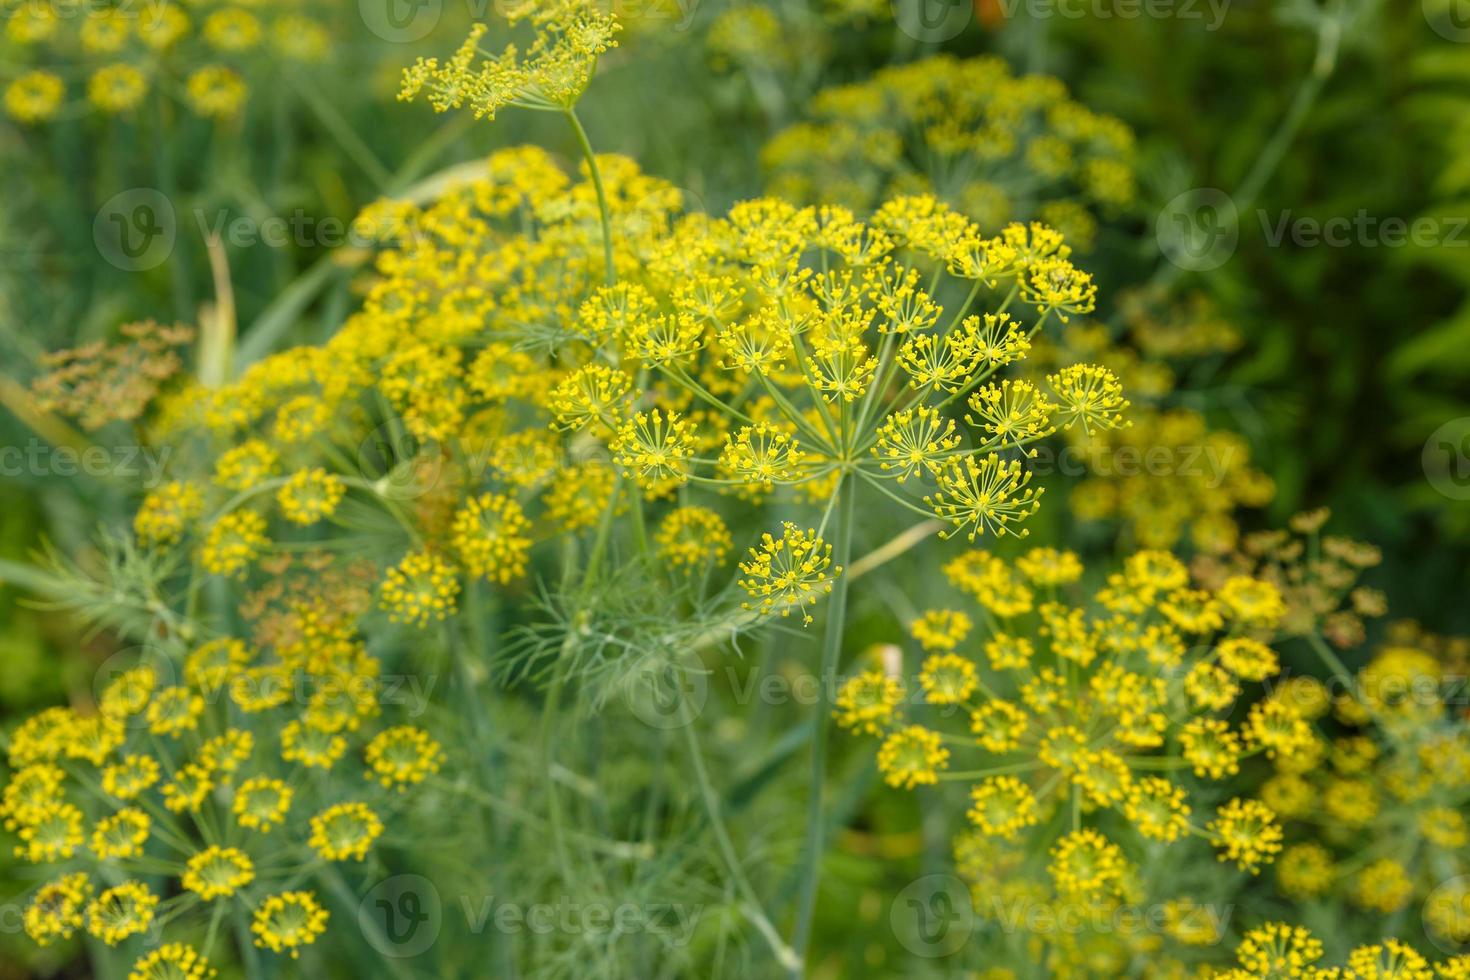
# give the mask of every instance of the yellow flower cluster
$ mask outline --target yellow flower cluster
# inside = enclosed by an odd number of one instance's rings
[[[1040,500],[1025,466],[1027,449],[1057,430],[1119,427],[1128,404],[1110,371],[1091,365],[1066,365],[1034,383],[1000,377],[1047,325],[1091,310],[1095,290],[1058,233],[1041,225],[1011,225],[994,237],[929,195],[892,199],[867,223],[840,208],[797,208],[772,198],[743,202],[722,219],[682,212],[677,192],[618,157],[597,158],[600,181],[570,179],[540,150],[524,148],[494,154],[483,175],[451,186],[428,206],[380,202],[359,219],[383,244],[362,307],[328,343],[272,354],[220,389],[188,389],[168,407],[160,436],[189,434],[217,448],[213,465],[185,473],[144,500],[137,523],[139,539],[157,549],[193,544],[204,571],[248,582],[301,532],[353,502],[352,523],[376,542],[405,542],[381,581],[381,605],[398,621],[424,627],[455,612],[467,578],[513,588],[530,574],[538,541],[590,531],[596,556],[611,521],[631,508],[640,542],[645,509],[678,494],[653,543],[671,571],[724,561],[733,544],[719,510],[685,500],[695,490],[760,503],[786,491],[802,504],[831,505],[839,492],[885,495],[911,511],[940,517],[964,535],[1020,533]],[[823,526],[761,540],[738,578],[758,612],[787,613],[831,588]],[[602,249],[610,229],[612,266]]]
[[[1214,428],[1202,412],[1172,404],[1178,375],[1210,363],[1208,357],[1228,353],[1240,340],[1202,300],[1155,310],[1156,304],[1137,294],[1120,299],[1127,329],[1126,340],[1115,341],[1105,324],[1077,321],[1049,337],[1039,338],[1030,363],[1040,368],[1083,360],[1099,363],[1113,371],[1137,402],[1129,411],[1130,428],[1125,431],[1074,429],[1057,455],[1064,473],[1079,469],[1087,474],[1071,490],[1070,503],[1075,515],[1087,521],[1116,520],[1144,547],[1169,549],[1187,539],[1195,548],[1214,553],[1227,552],[1239,544],[1238,510],[1266,506],[1275,496],[1274,481],[1252,465],[1248,441],[1235,433]]]
[[[1130,205],[1134,197],[1134,135],[1120,120],[1094,113],[1068,97],[1060,80],[1042,75],[1015,77],[1000,58],[962,59],[941,55],[883,69],[867,80],[824,90],[811,101],[808,121],[795,124],[775,136],[761,152],[770,192],[796,202],[839,204],[863,213],[895,194],[932,193],[992,232],[1015,220],[1037,219],[1060,229],[1080,249],[1089,251],[1098,231],[1098,215],[1111,215]]]
[[[1273,584],[1282,604],[1281,626],[1284,634],[1303,637],[1320,636],[1334,647],[1346,649],[1364,642],[1367,621],[1384,615],[1388,604],[1382,592],[1361,584],[1363,574],[1381,562],[1380,549],[1357,540],[1320,533],[1331,514],[1325,508],[1293,515],[1287,529],[1249,534],[1234,548],[1197,558],[1194,568],[1205,583],[1218,588],[1231,578],[1256,578]],[[1333,665],[1339,681],[1347,681],[1344,672]]]
[[[110,115],[136,114],[151,91],[183,94],[183,101],[197,116],[226,119],[238,113],[248,93],[247,79],[259,77],[285,63],[309,63],[324,60],[330,48],[330,35],[322,22],[301,12],[296,4],[257,3],[235,4],[210,0],[205,3],[144,5],[87,4],[68,8],[64,5],[33,3],[12,4],[5,9],[0,44],[17,66],[44,65],[18,74],[4,92],[6,113],[26,124],[49,121],[62,111],[68,94],[64,77],[85,76],[85,100],[92,108]]]
[[[437,58],[421,59],[405,71],[399,99],[408,102],[424,91],[437,112],[468,106],[477,118],[492,118],[503,107],[513,105],[536,109],[571,109],[591,82],[599,56],[615,45],[620,21],[603,6],[590,0],[515,0],[500,7],[509,22],[529,21],[535,28],[535,39],[523,53],[511,44],[498,57],[483,58],[478,44],[486,31],[485,25],[477,23],[460,49],[442,64]]]
[[[1009,563],[983,550],[960,554],[943,568],[951,584],[978,604],[979,615],[952,608],[931,608],[912,624],[912,634],[925,652],[912,693],[904,678],[874,667],[847,680],[837,698],[836,720],[845,728],[881,737],[876,763],[890,785],[904,787],[961,779],[972,784],[969,820],[981,835],[1022,851],[1046,844],[1053,854],[1052,877],[1059,894],[1096,900],[1124,900],[1131,875],[1117,833],[1128,828],[1139,839],[1169,845],[1191,837],[1207,839],[1228,860],[1253,873],[1281,849],[1282,830],[1274,813],[1258,799],[1234,799],[1217,808],[1214,818],[1194,816],[1193,780],[1178,778],[1183,769],[1208,782],[1235,775],[1248,755],[1293,759],[1313,744],[1312,715],[1276,686],[1245,709],[1238,727],[1229,720],[1246,688],[1274,681],[1281,667],[1271,646],[1287,610],[1271,582],[1241,576],[1205,591],[1171,552],[1143,551],[1129,556],[1100,589],[1071,602],[1060,596],[1079,591],[1085,568],[1075,554],[1039,547]],[[1074,831],[1059,839],[1054,813],[1070,814]],[[975,757],[977,768],[956,769],[960,757]],[[973,636],[976,619],[988,625],[982,637]]]
[[[1356,947],[1347,954],[1344,967],[1326,967],[1318,965],[1326,956],[1325,947],[1307,928],[1282,922],[1270,922],[1247,931],[1236,948],[1237,968],[1210,974],[1223,980],[1252,980],[1256,978],[1276,980],[1437,980],[1457,980],[1470,976],[1470,956],[1456,956],[1434,963],[1407,943],[1393,938]]]
[[[321,933],[326,917],[308,891],[264,896],[260,889],[300,881],[290,866],[363,857],[383,830],[383,822],[367,799],[341,803],[341,778],[301,779],[301,767],[335,770],[351,744],[358,744],[366,785],[402,790],[436,773],[444,753],[426,732],[407,725],[374,730],[380,711],[379,666],[356,636],[328,614],[302,609],[297,622],[314,627],[289,642],[279,637],[270,653],[233,638],[210,640],[182,653],[182,684],[167,684],[158,668],[144,664],[117,674],[102,691],[91,714],[70,708],[48,708],[23,722],[8,740],[9,779],[0,792],[0,823],[16,836],[15,854],[21,861],[70,869],[35,889],[23,917],[27,934],[43,945],[81,930],[112,946],[210,903],[239,903],[253,912],[259,944],[292,953]],[[208,965],[188,946],[170,943],[139,958],[134,975],[205,976]],[[347,791],[359,795],[365,782],[360,775]],[[172,883],[158,874],[174,867]]]
[[[1331,739],[1321,734],[1299,752],[1275,759],[1275,773],[1263,784],[1262,795],[1284,819],[1288,845],[1276,874],[1281,891],[1296,899],[1314,898],[1339,887],[1351,903],[1374,914],[1391,915],[1418,902],[1428,931],[1446,943],[1470,941],[1470,887],[1462,877],[1470,873],[1470,737],[1458,715],[1457,699],[1463,696],[1463,668],[1470,646],[1465,639],[1436,637],[1407,622],[1389,627],[1385,642],[1347,685],[1329,691],[1303,690],[1294,694],[1313,716],[1331,716],[1342,732]]]

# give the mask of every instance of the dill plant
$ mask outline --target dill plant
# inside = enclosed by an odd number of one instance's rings
[[[561,582],[547,604],[566,618],[547,671],[540,740],[549,829],[565,877],[571,877],[567,826],[554,775],[559,704],[568,683],[604,657],[584,638],[615,602],[618,561],[662,574],[702,612],[684,634],[720,637],[794,614],[806,625],[818,598],[830,596],[821,658],[824,687],[836,685],[858,496],[869,492],[965,535],[1014,534],[1039,503],[1024,468],[1025,447],[1062,426],[1116,427],[1127,404],[1110,372],[1090,365],[1062,367],[1042,385],[998,378],[1047,323],[1090,311],[1095,291],[1058,234],[1041,225],[1013,226],[992,237],[929,196],[895,198],[865,223],[841,208],[800,209],[771,198],[743,203],[722,219],[682,213],[674,190],[622,159],[592,155],[573,109],[617,23],[575,3],[533,13],[539,39],[522,57],[512,49],[473,68],[479,31],[444,65],[425,60],[406,73],[405,97],[425,88],[441,110],[467,104],[483,116],[511,104],[564,113],[586,151],[586,180],[572,181],[536,149],[506,150],[489,160],[485,177],[458,185],[424,208],[386,200],[364,218],[385,240],[363,308],[327,344],[273,354],[223,385],[172,390],[150,422],[153,435],[194,447],[141,503],[132,526],[139,548],[170,559],[162,621],[173,646],[223,653],[222,677],[345,671],[371,688],[376,662],[362,653],[351,624],[367,611],[357,599],[331,612],[329,595],[362,595],[363,583],[341,549],[402,549],[383,565],[373,601],[390,620],[421,630],[449,630],[459,617],[483,624],[485,592],[522,589],[539,543],[561,540]],[[745,908],[792,971],[799,971],[809,936],[822,843],[826,707],[815,726],[808,837],[795,935],[788,949],[748,894]],[[718,581],[733,540],[721,512],[733,501],[763,508],[778,490],[812,515],[806,526],[787,520],[758,538],[725,585],[682,584],[695,570]],[[278,729],[283,761],[331,768],[346,750],[342,714],[312,702]],[[439,745],[419,730],[392,727],[366,743],[364,761],[388,783],[420,781],[438,769]],[[310,895],[289,889],[253,904],[256,938],[276,952],[313,941],[323,918]],[[312,817],[308,844],[328,860],[362,857],[383,827],[374,811],[347,801]],[[261,663],[250,646],[210,635],[221,589],[254,589],[253,607],[288,601],[288,617],[250,638],[281,659]],[[186,878],[210,897],[233,894],[256,880],[245,853],[208,849]],[[248,830],[273,826],[285,794],[251,774],[233,795]],[[204,807],[219,798],[216,765],[201,761],[168,799]],[[54,846],[52,811],[20,810],[43,859],[70,855],[70,823]],[[196,724],[195,697],[182,691],[147,709],[172,733]],[[301,560],[321,581],[275,598],[262,581]],[[354,457],[377,430],[391,437],[382,476],[364,476]],[[21,740],[19,764],[45,763],[61,750],[41,729]],[[474,693],[476,668],[463,644],[451,642],[465,695]],[[529,671],[545,651],[532,625],[520,666]],[[122,747],[109,735],[94,744],[98,765]],[[269,924],[279,919],[300,925],[294,944]],[[107,728],[103,714],[65,723]]]
[[[841,207],[799,209],[771,198],[738,204],[724,220],[661,214],[662,242],[616,236],[603,178],[573,109],[617,25],[573,4],[544,10],[537,25],[549,29],[522,58],[514,48],[476,65],[478,30],[448,62],[422,61],[405,73],[405,99],[425,90],[437,111],[466,106],[482,117],[510,104],[565,113],[581,140],[600,212],[607,284],[589,294],[553,352],[566,369],[548,399],[558,427],[604,443],[632,491],[629,504],[640,549],[647,553],[644,502],[705,489],[759,498],[792,486],[821,510],[820,526],[804,529],[791,521],[750,549],[738,584],[754,599],[745,608],[813,621],[805,608],[823,594],[831,594],[819,680],[828,696],[836,681],[848,595],[842,568],[849,563],[859,487],[925,514],[889,486],[915,476],[933,478],[935,490],[922,498],[934,514],[968,536],[1011,533],[1038,505],[1022,463],[1026,446],[1061,427],[1108,428],[1120,425],[1127,403],[1110,371],[1090,365],[1067,366],[1047,379],[1050,391],[1024,381],[991,381],[998,370],[1023,358],[1044,322],[1091,311],[1096,291],[1058,234],[1042,225],[1012,225],[993,238],[928,195],[898,198],[879,207],[869,225]],[[799,962],[808,943],[823,841],[826,727],[819,719],[814,743],[807,845],[793,952]],[[941,411],[968,398],[972,445]],[[503,338],[514,348],[535,345],[536,331],[521,327]],[[598,535],[585,577],[595,576],[605,537]],[[974,305],[984,290],[995,298],[991,312]],[[687,524],[682,508],[666,520]]]
[[[508,106],[562,115],[583,157],[577,175],[534,146],[503,150],[418,194],[378,201],[359,222],[376,240],[359,307],[330,339],[264,357],[231,377],[174,378],[187,330],[137,326],[133,346],[58,354],[35,395],[87,425],[137,421],[150,439],[188,447],[138,505],[128,534],[104,536],[101,570],[59,560],[25,580],[88,620],[145,643],[148,653],[83,706],[42,710],[10,735],[0,815],[21,860],[47,869],[22,922],[42,946],[79,936],[128,947],[134,976],[207,977],[231,934],[246,976],[264,976],[285,958],[319,964],[362,871],[386,870],[408,827],[445,844],[413,855],[465,888],[572,888],[601,902],[677,889],[725,912],[694,951],[660,934],[630,952],[616,937],[530,938],[524,956],[542,976],[691,975],[711,962],[756,972],[731,919],[747,922],[783,973],[808,971],[834,772],[828,722],[869,738],[874,767],[891,789],[925,792],[970,825],[952,841],[953,867],[975,896],[1111,912],[1146,897],[1163,899],[1166,939],[988,928],[966,960],[995,951],[1047,974],[1413,977],[1470,976],[1464,957],[1434,964],[1398,938],[1331,955],[1306,927],[1275,921],[1241,930],[1234,968],[1214,973],[1224,927],[1189,915],[1196,899],[1249,896],[1264,865],[1292,898],[1338,894],[1368,913],[1390,914],[1423,897],[1436,938],[1464,942],[1463,891],[1432,890],[1432,874],[1464,867],[1464,731],[1440,693],[1427,704],[1394,701],[1384,691],[1444,680],[1458,647],[1403,629],[1355,675],[1342,662],[1385,603],[1357,581],[1377,550],[1320,533],[1326,514],[1298,515],[1289,533],[1240,536],[1233,512],[1271,494],[1246,468],[1220,493],[1135,481],[1111,493],[1148,549],[1096,563],[1052,546],[1001,556],[1041,504],[1027,464],[1043,439],[1109,440],[1135,416],[1119,378],[1159,379],[1088,326],[1097,288],[1071,256],[1103,214],[1131,200],[1131,133],[1069,101],[1052,80],[1011,78],[997,62],[930,59],[818,98],[830,125],[789,130],[767,153],[794,202],[766,196],[713,215],[687,211],[673,185],[592,147],[576,108],[621,25],[585,0],[510,8],[536,31],[529,47],[483,52],[480,26],[448,60],[422,59],[406,71],[401,97],[489,119]],[[694,705],[677,680],[700,673],[700,654],[799,638],[822,617],[816,717],[782,737],[727,797],[716,790]],[[882,620],[923,652],[910,672],[897,646],[866,652],[843,684],[854,582],[930,540],[921,553],[966,600]],[[737,846],[732,821],[790,820],[790,807],[754,801],[811,738],[804,835],[796,855]],[[643,698],[674,678],[673,715],[695,784],[680,791],[663,772],[669,732],[602,712],[616,697]],[[384,668],[453,671],[456,691],[419,720],[395,717],[382,688]],[[848,172],[853,208],[822,200],[802,167],[830,168],[866,126],[879,158]],[[434,968],[515,971],[512,944],[456,933]],[[928,186],[887,124],[891,102],[953,168],[955,181]],[[30,75],[16,83],[12,115],[37,123],[60,106],[55,86]],[[240,9],[204,28],[217,47],[253,46],[252,14]],[[1301,641],[1344,692],[1282,670],[1286,643]],[[1148,415],[1147,443],[1185,444],[1204,430]],[[119,69],[97,82],[100,104],[122,107],[138,87]],[[999,190],[969,178],[990,166],[1052,182]],[[872,542],[879,512],[918,521],[889,542]],[[783,890],[750,870],[783,859],[796,867]],[[1219,860],[1173,862],[1191,839],[1209,842]],[[787,892],[794,925],[783,934],[766,896]],[[1011,205],[1077,231],[1000,220]],[[1173,549],[1187,526],[1202,553],[1190,564]],[[718,43],[749,56],[731,23]],[[606,763],[594,780],[568,759]]]

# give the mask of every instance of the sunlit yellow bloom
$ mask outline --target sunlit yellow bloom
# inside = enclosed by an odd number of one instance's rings
[[[210,846],[189,859],[181,880],[182,886],[207,901],[232,895],[255,880],[255,870],[253,862],[239,849]]]

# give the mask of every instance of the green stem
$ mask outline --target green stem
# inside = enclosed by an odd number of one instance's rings
[[[616,281],[616,274],[614,265],[610,213],[603,183],[598,165],[589,138],[574,109],[570,107],[565,110],[565,114],[576,136],[588,167],[599,205],[602,230],[606,283],[612,286]]]
[[[232,924],[237,944],[240,948],[240,958],[246,980],[262,980],[266,975],[263,968],[260,954],[252,939],[247,917],[243,907],[237,905],[233,912]]]
[[[1231,197],[1239,216],[1250,208],[1275,172],[1302,127],[1329,79],[1336,70],[1341,41],[1343,8],[1340,2],[1332,3],[1334,16],[1324,18],[1319,25],[1313,65],[1298,87],[1281,121],[1262,147],[1248,172]],[[1151,284],[1155,286],[1170,286],[1184,271],[1181,266],[1165,262],[1155,274]]]
[[[695,721],[686,702],[683,706],[682,730],[705,808],[721,854],[737,890],[743,900],[741,910],[767,941],[782,967],[793,972],[801,972],[802,960],[790,947],[785,944],[765,913],[758,897],[742,870],[738,856],[720,811],[719,798],[710,780],[699,743]]]
[[[856,485],[850,475],[844,475],[835,492],[839,495],[837,524],[832,542],[836,564],[844,570],[837,575],[827,609],[813,742],[804,859],[798,894],[798,918],[791,946],[797,961],[790,972],[793,977],[801,977],[813,924],[824,844],[825,829],[823,797],[826,773],[830,702],[835,685],[842,647],[848,592],[848,578],[845,567],[849,562],[855,510]]]
[[[562,654],[553,668],[553,674],[543,709],[540,737],[540,750],[547,797],[547,813],[553,845],[564,886],[570,888],[572,884],[571,866],[561,805],[556,783],[553,740],[556,736],[555,726],[566,677],[565,659],[575,642],[575,632],[571,632],[563,645]]]
[[[488,724],[489,713],[479,691],[479,679],[470,658],[481,665],[490,657],[490,646],[487,634],[488,621],[478,581],[470,581],[466,587],[466,608],[470,650],[466,650],[461,637],[451,630],[451,658],[455,661],[460,677],[465,710],[468,714],[478,750],[475,754],[480,779],[488,794],[495,786],[495,770],[491,756],[495,752],[494,735]],[[516,976],[511,947],[511,937],[507,936],[495,944],[500,977]],[[499,821],[494,814],[487,814],[485,820],[487,832],[496,848],[502,845],[503,837]],[[497,891],[503,893],[502,873],[498,863],[491,863],[490,880]]]
[[[309,77],[303,74],[287,73],[286,80],[317,117],[331,137],[338,142],[347,157],[353,161],[373,182],[377,191],[382,192],[394,183],[394,177],[332,102],[320,91]]]
[[[1299,131],[1327,81],[1336,69],[1342,30],[1341,21],[1336,17],[1323,18],[1318,30],[1317,46],[1311,70],[1299,87],[1283,119],[1262,150],[1236,193],[1242,209],[1250,206],[1279,165],[1291,143]],[[1335,7],[1341,12],[1341,3]]]

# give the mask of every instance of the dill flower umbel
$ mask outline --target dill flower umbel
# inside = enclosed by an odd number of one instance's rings
[[[148,85],[146,77],[139,70],[129,65],[110,65],[99,69],[88,79],[87,94],[89,102],[105,112],[117,114],[128,112],[136,108],[146,94]]]
[[[1216,819],[1207,826],[1221,852],[1218,858],[1235,862],[1239,867],[1253,874],[1258,873],[1260,864],[1281,851],[1282,832],[1271,810],[1257,800],[1233,799],[1219,809]]]
[[[980,549],[961,553],[942,568],[952,586],[979,610],[942,605],[926,610],[910,629],[923,653],[914,660],[921,700],[905,701],[902,682],[874,670],[851,678],[841,690],[834,713],[843,727],[878,736],[877,765],[894,788],[972,778],[970,823],[978,836],[1053,854],[1051,887],[1059,899],[1109,903],[1126,899],[1132,855],[1150,855],[1154,848],[1219,848],[1221,857],[1254,872],[1283,848],[1282,824],[1261,800],[1237,797],[1204,822],[1197,815],[1199,782],[1223,781],[1238,773],[1242,757],[1296,752],[1313,731],[1294,703],[1276,688],[1233,723],[1244,681],[1272,683],[1281,667],[1264,631],[1249,638],[1228,633],[1224,617],[1201,617],[1223,601],[1210,590],[1192,588],[1189,567],[1167,551],[1137,551],[1090,589],[1079,556],[1052,548],[1035,548],[1008,562]],[[1068,835],[1049,814],[1071,814],[1074,829]],[[1254,580],[1253,589],[1269,595],[1270,582]]]
[[[1061,229],[1083,249],[1091,248],[1101,216],[1110,216],[1131,205],[1134,195],[1134,135],[1120,120],[1094,113],[1069,98],[1059,80],[1041,75],[1014,77],[1000,58],[986,57],[962,60],[942,55],[882,69],[866,81],[825,89],[812,100],[804,120],[780,132],[761,151],[771,192],[802,203],[828,203],[868,209],[899,188],[929,187],[946,202],[990,232],[1013,220],[1040,219]],[[1023,181],[1030,190],[1023,196],[1013,189]]]
[[[1305,976],[1324,954],[1324,947],[1306,928],[1277,922],[1264,925],[1248,932],[1237,947],[1236,956],[1242,967],[1253,974],[1268,975],[1274,973],[1287,976]]]
[[[877,760],[879,769],[890,786],[912,789],[919,785],[932,785],[938,781],[938,773],[947,767],[950,753],[942,744],[940,734],[916,724],[894,730],[879,747]]]
[[[255,879],[254,863],[239,849],[211,846],[190,858],[182,880],[183,886],[207,901],[219,897],[232,895]]]
[[[329,913],[318,902],[312,892],[294,891],[269,896],[256,907],[253,914],[252,931],[256,937],[256,945],[268,948],[277,953],[288,952],[293,959],[299,958],[300,947],[312,944],[325,931]]]
[[[23,913],[22,921],[27,935],[39,945],[45,946],[58,939],[66,939],[83,926],[85,905],[94,890],[86,873],[76,872],[40,887]]]
[[[1025,536],[1028,530],[1013,531],[1012,526],[1037,512],[1042,490],[1028,487],[1031,473],[1023,471],[1019,461],[1005,461],[994,455],[983,458],[977,463],[972,456],[964,456],[952,461],[936,475],[939,491],[925,499],[942,519],[948,520],[958,532],[965,532],[970,542],[983,533],[1001,536],[1009,532]],[[945,531],[946,536],[956,532]]]
[[[689,479],[685,463],[694,454],[696,439],[690,422],[672,412],[665,416],[655,409],[651,414],[637,413],[623,424],[611,445],[618,463],[626,475],[637,479],[646,490],[656,493],[682,485]]]
[[[293,720],[281,732],[281,754],[283,759],[310,768],[331,769],[347,750],[347,741],[343,736],[315,725],[308,725],[302,720]]]
[[[511,3],[503,9],[511,23],[528,19],[537,29],[535,41],[522,54],[513,45],[494,58],[479,59],[478,43],[485,32],[485,25],[476,25],[462,47],[442,65],[437,58],[419,59],[413,67],[405,70],[399,100],[409,101],[424,91],[436,112],[468,106],[478,118],[491,118],[508,104],[535,108],[569,109],[574,106],[591,80],[599,56],[617,43],[615,37],[620,28],[617,18],[589,0],[554,0],[548,3]]]
[[[1060,893],[1077,898],[1099,898],[1107,895],[1120,887],[1126,866],[1120,849],[1093,829],[1072,832],[1061,838],[1051,852],[1051,862],[1048,869]]]
[[[127,980],[207,980],[216,974],[207,959],[191,946],[180,943],[169,943],[145,954],[136,961]]]
[[[941,705],[963,704],[972,696],[977,686],[975,666],[968,659],[953,653],[939,653],[931,656],[925,660],[918,679],[929,703]]]
[[[423,626],[432,620],[442,620],[454,611],[460,587],[455,568],[436,555],[427,551],[407,554],[397,566],[389,569],[382,584],[381,601],[394,621]],[[490,560],[495,539],[488,539],[477,533],[466,537],[465,544],[486,562]],[[479,519],[475,513],[466,511],[466,526]],[[509,547],[508,553],[513,559],[520,548]]]
[[[190,74],[186,81],[186,94],[188,105],[200,116],[216,119],[227,119],[238,114],[247,97],[248,87],[244,81],[237,73],[222,65],[206,65]]]
[[[194,731],[205,706],[203,697],[186,687],[176,686],[159,691],[148,705],[145,715],[150,733],[176,737],[185,732]]]
[[[323,859],[334,861],[353,859],[361,861],[385,828],[374,810],[360,802],[350,802],[333,806],[312,817],[310,844]]]
[[[530,525],[517,502],[507,495],[487,494],[467,500],[453,522],[454,543],[461,562],[470,574],[507,584],[522,575],[525,569],[526,555],[533,541],[524,534]]]
[[[5,109],[11,117],[23,123],[37,123],[52,118],[60,107],[65,95],[65,83],[53,73],[42,71],[30,71],[17,78],[6,87],[4,95]]]
[[[705,507],[689,506],[670,511],[662,522],[656,537],[661,557],[674,568],[699,569],[722,562],[732,549],[732,540],[727,526],[717,513]]]
[[[227,577],[238,577],[244,574],[250,564],[269,543],[266,532],[267,522],[263,516],[251,510],[241,510],[222,516],[210,527],[200,548],[200,563],[208,572]]]
[[[840,689],[835,702],[837,724],[858,733],[876,735],[881,734],[888,728],[897,708],[904,701],[905,693],[902,683],[878,670],[867,670],[847,680]]]
[[[758,608],[763,613],[779,612],[782,617],[789,616],[793,608],[801,612],[804,624],[811,624],[812,618],[806,608],[817,601],[819,595],[829,593],[833,587],[828,571],[831,568],[831,548],[817,536],[815,530],[802,531],[794,524],[786,521],[780,539],[765,533],[759,548],[750,548],[750,561],[740,563],[740,570],[746,577],[739,582],[752,599],[759,600]],[[831,576],[841,575],[842,568],[831,569]],[[748,602],[744,608],[757,608]]]
[[[419,783],[440,769],[443,759],[443,750],[424,730],[410,726],[399,726],[382,731],[364,748],[365,758],[372,771],[367,777],[375,779],[385,787],[403,791],[409,786]]]
[[[278,492],[277,499],[283,515],[286,519],[296,524],[309,525],[333,515],[345,491],[345,487],[341,479],[318,467],[300,471],[287,480]]]
[[[921,617],[910,624],[910,633],[925,651],[953,651],[968,635],[973,627],[973,623],[969,616],[959,610],[928,610]]]
[[[240,826],[267,833],[274,827],[280,825],[289,811],[294,794],[293,790],[281,780],[258,775],[242,782],[237,789],[232,809]]]
[[[105,768],[102,774],[102,785],[105,792],[121,800],[131,800],[157,783],[160,777],[160,766],[156,760],[147,755],[129,754],[122,757],[120,761]]]
[[[101,860],[122,859],[140,856],[150,835],[152,824],[151,818],[143,811],[134,807],[126,807],[98,821],[92,833],[90,846],[94,854]]]
[[[1025,784],[1013,777],[999,776],[989,778],[971,789],[972,806],[967,815],[986,835],[1013,839],[1019,831],[1038,822],[1035,797]]]
[[[190,523],[202,514],[204,503],[202,494],[196,486],[173,480],[145,498],[135,517],[134,529],[141,542],[165,544],[178,540]]]
[[[83,844],[83,814],[74,804],[53,800],[39,805],[32,814],[32,818],[14,828],[19,841],[13,850],[16,857],[34,864],[48,863],[72,857]]]
[[[129,880],[106,890],[87,906],[87,927],[89,933],[111,946],[117,945],[130,936],[146,932],[152,923],[159,900],[142,882]]]

